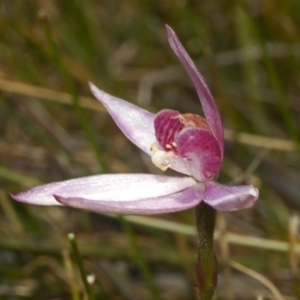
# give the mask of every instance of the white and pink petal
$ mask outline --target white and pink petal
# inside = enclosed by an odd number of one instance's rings
[[[217,210],[222,211],[232,211],[239,210],[251,207],[255,202],[258,199],[259,193],[258,189],[257,189],[251,185],[229,186],[219,184],[215,182],[206,182],[205,185],[205,195],[203,201]]]
[[[66,198],[84,198],[90,201],[96,201],[100,199],[104,201],[134,201],[149,198],[153,198],[172,194],[186,189],[196,184],[195,180],[189,177],[181,177],[161,176],[149,174],[109,174],[105,175],[97,175],[46,184],[12,196],[16,200],[22,202],[40,205],[60,205],[53,196],[54,194]]]
[[[97,88],[94,84],[90,83],[90,87],[92,92],[97,99],[102,103],[116,123],[121,130],[128,139],[138,147],[149,155],[151,155],[150,146],[155,142],[154,121],[155,115],[131,103],[121,99],[113,96]]]
[[[192,208],[198,205],[202,201],[204,193],[204,184],[199,183],[182,191],[158,197],[150,198],[142,198],[134,200],[128,200],[123,198],[116,201],[109,201],[105,200],[104,201],[100,194],[98,200],[82,197],[64,197],[56,194],[55,197],[62,205],[85,210],[100,213],[126,214],[129,215],[152,215],[168,213],[180,211]]]
[[[224,146],[223,135],[223,128],[221,119],[220,114],[214,99],[204,79],[193,62],[183,46],[179,40],[176,34],[170,26],[166,26],[168,36],[168,40],[170,45],[172,49],[183,65],[193,82],[201,102],[206,120],[211,127],[212,131],[218,142],[221,150],[221,156],[223,159],[223,150]]]

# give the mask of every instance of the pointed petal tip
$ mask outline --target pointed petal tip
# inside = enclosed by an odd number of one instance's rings
[[[252,190],[250,193],[255,199],[256,201],[258,199],[259,195],[259,190],[255,187],[252,185],[249,186],[253,189]]]
[[[259,197],[259,190],[253,186],[251,185],[249,185],[248,188],[248,193],[245,193],[244,198],[245,196],[245,203],[241,208],[237,207],[237,209],[244,209],[252,207],[258,199]]]
[[[89,84],[91,91],[97,100],[101,102],[103,104],[104,100],[107,100],[103,98],[107,95],[111,97],[113,97],[97,87],[94,83],[90,82],[89,83]]]
[[[18,202],[28,203],[28,200],[25,193],[27,193],[25,192],[21,192],[16,194],[9,193],[10,197],[14,200]],[[25,197],[24,195],[25,194]]]
[[[167,24],[165,24],[166,30],[168,34],[174,34],[175,33],[173,29]]]
[[[104,105],[109,112],[111,111],[109,109],[111,105],[109,106],[107,106],[111,103],[113,105],[118,101],[125,102],[125,100],[117,98],[101,89],[97,87],[94,83],[90,82],[89,83],[90,89],[95,98],[103,105]]]
[[[91,90],[95,89],[97,87],[94,85],[95,84],[90,81],[88,81],[89,86]]]
[[[46,193],[40,192],[40,188],[38,187],[27,191],[18,193],[19,194],[12,194],[10,193],[11,198],[16,201],[19,202],[29,204],[47,206],[56,205],[60,205],[52,196],[52,195]]]
[[[203,108],[204,113],[206,120],[210,126],[220,146],[221,151],[221,155],[223,158],[223,147],[224,149],[223,140],[223,128],[219,111],[210,90],[201,74],[177,36],[174,30],[166,24],[166,28],[168,39],[169,45],[175,54],[179,59],[193,82]]]
[[[9,193],[10,196],[13,200],[20,201],[18,195],[19,194],[15,194]]]
[[[178,49],[178,45],[176,45],[176,42],[179,41],[179,40],[175,32],[170,26],[166,25],[166,28],[168,40],[170,46],[176,55],[178,56],[177,52],[181,50]]]
[[[244,194],[248,196],[248,200],[249,206],[247,207],[250,207],[258,200],[259,196],[259,190],[257,188],[252,185],[247,185],[249,186],[243,186],[248,189],[247,190]]]
[[[20,192],[22,193],[13,194],[9,193],[12,199],[19,202],[27,203],[29,202],[26,196],[25,194],[24,196],[24,192]]]

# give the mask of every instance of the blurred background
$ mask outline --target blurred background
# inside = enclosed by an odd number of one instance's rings
[[[26,0],[0,0],[0,277],[0,299],[88,299],[78,271],[78,262],[73,259],[67,235],[70,231],[75,233],[83,264],[92,284],[92,292],[97,299],[195,299],[194,263],[197,243],[192,210],[174,214],[149,217],[126,217],[121,221],[114,217],[89,213],[65,207],[40,207],[13,202],[9,195],[43,183],[102,173],[161,173],[146,156],[127,140],[89,90],[88,81],[92,81],[101,89],[153,112],[166,108],[198,114],[202,113],[194,87],[167,43],[165,24],[169,24],[176,32],[208,83],[220,110],[225,129],[225,159],[219,178],[223,184],[253,184],[260,189],[260,199],[254,207],[240,212],[218,214],[215,247],[219,263],[219,285],[216,299],[300,299],[299,264],[300,247],[299,230],[300,188],[300,136],[299,132],[300,114],[300,2],[292,0],[205,1],[173,0],[156,1],[138,0],[113,1],[109,0]],[[141,252],[134,250],[132,236]]]

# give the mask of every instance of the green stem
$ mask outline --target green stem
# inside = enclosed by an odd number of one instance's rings
[[[215,226],[216,212],[212,207],[208,206],[205,202],[201,202],[195,209],[196,216],[197,230],[199,240],[198,243],[197,257],[196,270],[198,286],[199,298],[201,300],[211,300],[214,294],[215,289],[217,284],[217,261],[214,253],[213,244],[213,238]]]
[[[87,280],[87,278],[82,262],[77,245],[76,241],[75,236],[73,233],[69,233],[68,236],[69,241],[71,246],[74,257],[75,260],[78,266],[82,280],[83,283],[89,300],[93,300],[95,299],[90,286]]]

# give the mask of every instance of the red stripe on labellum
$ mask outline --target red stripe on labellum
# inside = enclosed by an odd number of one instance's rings
[[[184,124],[179,120],[180,113],[178,111],[172,110],[163,110],[157,114],[154,120],[154,125],[156,138],[160,146],[166,151],[175,150],[175,148],[172,144],[174,141],[179,132],[184,128]]]
[[[196,127],[205,129],[211,133],[211,128],[203,117],[193,114],[188,113],[186,114],[180,114],[180,112],[173,110],[163,110],[157,114],[154,120],[155,133],[157,141],[163,150],[167,151],[171,151],[177,154],[177,146],[175,142],[177,135],[185,128],[194,128]]]

